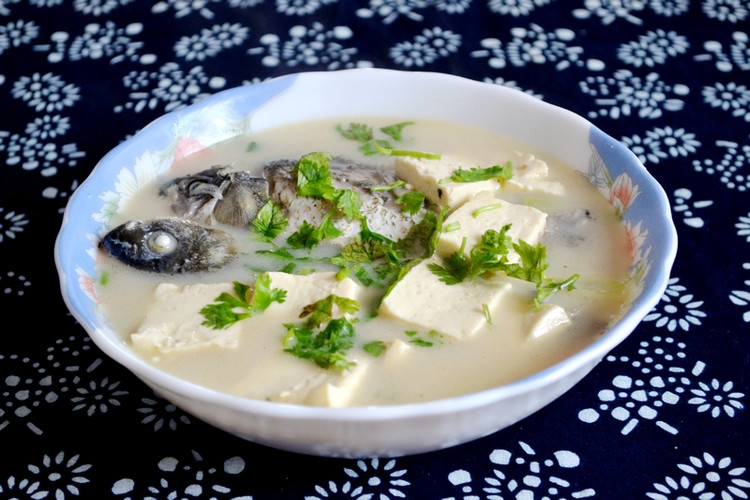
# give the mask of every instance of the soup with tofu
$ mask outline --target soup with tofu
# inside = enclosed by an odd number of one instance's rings
[[[625,229],[612,205],[580,172],[527,146],[482,130],[445,123],[378,118],[311,122],[243,135],[176,159],[169,172],[140,189],[115,217],[113,229],[100,240],[97,293],[108,322],[144,360],[169,373],[216,390],[247,398],[332,407],[415,403],[484,390],[525,377],[561,361],[595,340],[623,311],[629,298],[632,257]]]

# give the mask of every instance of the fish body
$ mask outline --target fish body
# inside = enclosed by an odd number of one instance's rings
[[[159,195],[171,199],[171,208],[176,215],[201,223],[211,225],[218,223],[241,227],[246,226],[254,220],[258,212],[268,199],[268,183],[265,178],[253,176],[247,171],[233,171],[229,166],[216,166],[197,173],[176,178],[167,182],[160,187]]]
[[[338,157],[332,157],[329,168],[334,187],[338,189],[350,189],[358,193],[362,203],[360,212],[366,219],[368,228],[395,241],[401,239],[407,235],[410,229],[424,217],[424,209],[413,216],[404,212],[396,200],[402,193],[397,190],[372,191],[371,188],[379,186],[389,186],[396,182],[395,173],[392,169],[363,165]],[[293,170],[298,161],[294,159],[280,159],[269,162],[264,166],[263,175],[269,183],[269,197],[283,208],[289,222],[288,229],[295,232],[305,221],[315,226],[319,225],[323,218],[333,207],[331,202],[318,198],[300,196],[297,187],[297,179]],[[347,244],[361,231],[361,223],[357,220],[349,219],[338,213],[333,220],[333,224],[343,234],[334,240],[329,240],[333,244]]]
[[[236,253],[231,235],[221,230],[202,226],[189,220],[177,218],[165,218],[144,221],[132,220],[114,228],[103,237],[99,244],[101,248],[105,249],[112,255],[130,266],[146,271],[173,274],[180,274],[215,270],[223,266],[233,259]]]

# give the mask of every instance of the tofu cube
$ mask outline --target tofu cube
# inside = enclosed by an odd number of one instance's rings
[[[351,368],[340,374],[331,374],[324,380],[308,388],[304,400],[305,404],[318,406],[335,407],[335,408],[347,406],[355,396],[369,367],[369,363],[362,360],[357,360],[357,364]]]
[[[546,303],[542,305],[541,310],[531,316],[527,326],[528,328],[528,336],[531,338],[538,338],[549,333],[558,330],[572,322],[564,308],[558,305]]]
[[[486,324],[483,306],[485,303],[491,313],[498,309],[504,296],[511,290],[511,283],[494,280],[490,282],[480,279],[449,285],[440,281],[437,276],[428,268],[429,261],[423,261],[415,266],[399,281],[382,301],[378,312],[387,317],[402,321],[411,326],[429,331],[434,330],[442,334],[458,338],[471,336]]]
[[[139,328],[130,337],[133,347],[139,350],[157,355],[183,350],[195,349],[211,345],[227,348],[234,348],[238,345],[241,327],[238,323],[224,329],[214,329],[201,324],[206,319],[200,313],[201,308],[213,302],[222,292],[232,292],[232,283],[178,285],[169,283],[160,283],[155,289],[152,304]]]
[[[305,306],[323,299],[332,294],[360,301],[364,299],[365,289],[349,278],[337,279],[336,272],[318,272],[305,275],[297,275],[280,272],[268,272],[272,288],[284,289],[287,293],[286,300],[282,303],[273,302],[266,310],[264,314],[278,314],[285,315],[289,318],[296,318]]]
[[[443,227],[449,227],[456,222],[458,229],[441,233],[436,249],[438,254],[444,257],[457,252],[461,247],[463,239],[466,238],[465,252],[467,256],[472,247],[481,241],[482,236],[487,230],[492,229],[499,231],[504,225],[511,224],[511,228],[506,234],[515,241],[521,239],[533,245],[538,242],[546,226],[547,214],[533,207],[515,204],[496,198],[493,192],[484,191],[475,196],[453,212],[445,219]],[[508,255],[508,260],[515,263],[520,259],[512,249]],[[490,206],[494,208],[482,211],[482,209]]]
[[[479,192],[500,189],[500,183],[494,179],[490,180],[467,183],[462,183],[444,180],[449,178],[455,170],[462,168],[466,169],[471,167],[463,166],[454,160],[445,158],[437,160],[410,157],[405,156],[395,158],[395,171],[397,177],[409,183],[417,190],[423,193],[428,200],[441,207],[449,206],[453,209],[461,205]]]
[[[518,152],[514,152],[510,160],[513,165],[513,174],[512,178],[506,181],[503,187],[504,190],[520,189],[526,191],[535,191],[560,196],[565,195],[565,187],[559,182],[549,180],[549,168],[546,162],[537,158],[532,154],[526,154]]]

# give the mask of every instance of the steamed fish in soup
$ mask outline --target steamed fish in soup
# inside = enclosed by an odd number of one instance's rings
[[[168,175],[142,190],[117,216],[116,225],[175,218],[229,236],[234,257],[219,265],[182,273],[130,265],[113,252],[102,257],[98,270],[109,279],[97,289],[110,322],[145,360],[170,373],[217,390],[244,397],[309,405],[340,406],[403,404],[452,396],[490,388],[538,372],[590,344],[621,312],[629,297],[630,256],[625,229],[607,200],[577,171],[526,146],[482,130],[443,123],[372,119],[365,126],[355,119],[308,123],[253,133],[204,149],[173,166]]]

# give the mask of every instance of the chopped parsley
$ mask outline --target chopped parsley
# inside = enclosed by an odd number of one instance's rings
[[[522,240],[513,243],[507,233],[511,226],[507,224],[500,231],[488,230],[482,235],[481,241],[472,248],[467,256],[465,251],[467,242],[465,237],[459,250],[445,258],[442,265],[435,263],[428,264],[428,268],[443,282],[451,286],[467,279],[473,279],[489,272],[504,272],[507,276],[533,283],[536,287],[535,303],[538,309],[547,297],[559,291],[573,289],[579,275],[575,274],[559,283],[546,277],[545,272],[549,265],[546,259],[546,247],[540,243],[532,245]],[[520,256],[520,262],[512,263],[508,261],[508,253],[511,248]]]
[[[435,345],[435,342],[440,342],[440,333],[434,330],[429,331],[426,337],[422,335],[417,331],[413,330],[407,330],[404,332],[409,338],[409,342],[414,345],[422,347],[431,347]]]
[[[395,200],[396,204],[402,205],[401,211],[413,215],[417,214],[424,206],[425,199],[425,195],[418,191],[409,191]]]
[[[249,285],[234,281],[233,286],[234,295],[224,292],[217,297],[214,302],[202,308],[199,313],[206,318],[201,324],[216,329],[224,329],[243,319],[250,317],[255,313],[263,312],[274,302],[283,303],[286,299],[287,291],[270,287],[270,276],[263,274],[256,279],[254,291]]]
[[[346,129],[339,125],[335,128],[344,138],[355,141],[360,143],[359,150],[366,155],[374,155],[380,153],[379,148],[383,148],[389,150],[393,148],[390,140],[398,142],[402,141],[402,131],[406,126],[414,124],[410,122],[403,122],[380,128],[379,131],[391,139],[379,138],[375,138],[374,132],[372,127],[361,123],[350,123]]]
[[[321,367],[327,369],[345,370],[355,364],[346,359],[346,353],[353,346],[354,328],[351,322],[342,315],[356,313],[359,308],[358,301],[332,294],[325,298],[304,307],[299,318],[307,318],[303,324],[285,324],[288,333],[284,340],[284,350],[300,358],[309,360]],[[336,317],[335,308],[342,316]]]
[[[479,167],[475,167],[468,170],[460,168],[452,172],[451,176],[445,179],[440,182],[447,182],[451,181],[455,182],[464,183],[476,182],[494,179],[503,181],[512,178],[513,174],[513,167],[512,162],[508,161],[505,165],[497,165],[485,168]]]
[[[263,240],[270,241],[277,237],[288,226],[288,221],[284,215],[282,207],[277,206],[270,198],[263,207],[258,212],[252,223],[253,230],[260,235]]]
[[[386,343],[380,340],[376,340],[367,343],[363,345],[363,350],[367,353],[375,357],[378,357],[384,353],[387,348]]]
[[[336,238],[344,233],[337,229],[333,223],[332,219],[334,212],[330,210],[323,218],[317,227],[304,220],[298,230],[287,238],[287,243],[290,247],[295,249],[304,248],[310,249],[318,245],[322,240]]]

